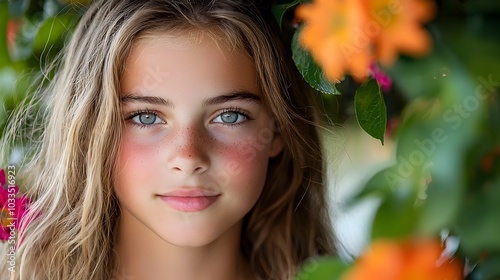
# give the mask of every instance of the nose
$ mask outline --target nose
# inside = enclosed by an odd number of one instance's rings
[[[209,159],[206,147],[206,137],[201,128],[187,127],[178,130],[178,132],[173,135],[173,143],[171,157],[169,161],[169,168],[172,172],[186,175],[201,174],[208,170],[209,166]]]

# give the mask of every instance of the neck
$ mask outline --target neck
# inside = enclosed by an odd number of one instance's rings
[[[125,218],[121,217],[118,227],[116,243],[117,263],[117,272],[115,278],[120,279],[168,280],[172,279],[201,280],[207,279],[234,280],[245,280],[254,279],[250,268],[240,250],[241,223],[237,224],[211,243],[198,247],[180,247],[167,242],[144,226],[136,226],[138,221],[131,221],[135,218]]]

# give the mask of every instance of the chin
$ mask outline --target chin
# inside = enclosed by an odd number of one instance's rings
[[[178,229],[174,232],[170,231],[157,234],[160,238],[169,244],[180,247],[192,247],[190,248],[200,247],[208,245],[218,239],[222,235],[212,230],[188,228],[184,228],[182,229]]]
[[[175,239],[169,238],[171,239],[164,239],[165,241],[174,246],[180,247],[191,248],[196,248],[205,246],[209,244],[215,240],[209,240],[201,238],[198,240],[186,240],[185,238],[181,238]]]

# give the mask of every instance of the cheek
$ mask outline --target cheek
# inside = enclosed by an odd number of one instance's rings
[[[224,145],[219,152],[219,161],[223,167],[217,169],[220,171],[217,173],[219,182],[231,187],[236,193],[243,193],[252,197],[260,195],[263,186],[266,178],[268,161],[269,145],[264,145],[259,143],[255,137],[241,142],[230,145]]]
[[[154,169],[150,167],[155,166],[155,157],[159,154],[155,145],[141,145],[125,138],[123,138],[118,155],[115,179],[115,188],[118,190],[128,188],[132,186],[147,184],[148,178],[154,178]]]

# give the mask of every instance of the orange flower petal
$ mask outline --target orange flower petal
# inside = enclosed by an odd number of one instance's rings
[[[378,34],[375,39],[375,50],[377,59],[385,66],[389,66],[394,63],[399,53],[402,52],[408,55],[417,56],[421,56],[427,54],[432,46],[430,37],[427,33],[421,26],[421,24],[430,20],[435,14],[435,6],[433,2],[424,0],[376,0],[374,1],[367,1],[372,19],[372,23],[378,23],[380,28]]]
[[[431,38],[423,28],[418,27],[414,27],[406,29],[409,32],[399,37],[398,44],[401,51],[406,54],[414,56],[422,56],[426,54],[430,51],[430,47],[432,44]]]
[[[462,270],[460,265],[450,262],[440,263],[442,251],[440,243],[434,240],[414,241],[403,241],[403,242],[379,240],[373,243],[369,248],[364,255],[359,258],[354,267],[343,276],[342,280],[359,280],[372,279],[397,280],[406,280],[410,279],[419,280],[443,280],[441,279],[455,280],[462,279]]]
[[[400,52],[410,55],[419,56],[426,54],[431,48],[431,38],[420,25],[429,20],[434,16],[436,8],[434,2],[427,0],[316,0],[311,4],[300,5],[296,11],[296,16],[304,21],[305,25],[300,38],[300,43],[309,50],[315,61],[320,65],[329,80],[338,81],[348,72],[357,80],[361,82],[368,76],[370,64],[375,60],[379,60],[383,65],[388,66],[394,63]]]
[[[364,4],[361,0],[351,0],[347,1],[339,0],[316,0],[313,4],[303,5],[297,8],[296,16],[304,20],[305,25],[300,38],[300,42],[304,47],[310,51],[314,59],[322,68],[327,78],[332,81],[338,81],[349,71],[356,79],[361,80],[365,79],[369,73],[368,71],[372,58],[371,50],[372,38],[364,33],[361,27],[368,17]]]

